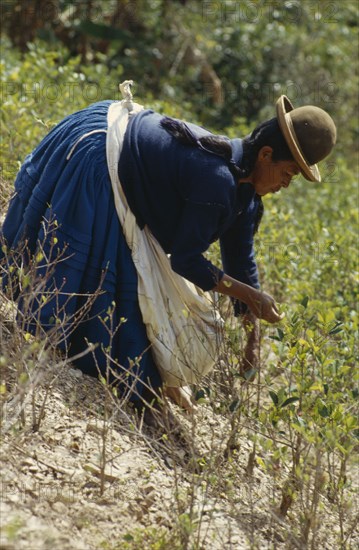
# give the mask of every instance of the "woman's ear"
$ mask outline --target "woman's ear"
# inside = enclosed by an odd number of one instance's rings
[[[266,161],[264,162],[272,161],[272,159],[273,149],[269,146],[264,146],[259,150],[257,159],[261,161]]]

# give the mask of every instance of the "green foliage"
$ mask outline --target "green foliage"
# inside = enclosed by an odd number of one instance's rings
[[[354,315],[358,280],[357,247],[358,210],[353,200],[357,192],[356,175],[350,172],[342,160],[335,165],[335,174],[331,177],[325,178],[328,165],[324,162],[321,168],[325,182],[315,186],[300,178],[293,182],[289,189],[277,196],[269,196],[265,198],[265,213],[258,237],[257,256],[261,264],[263,279],[271,282],[279,301],[288,301],[288,297],[298,302],[302,296],[307,295],[313,304],[313,299],[332,308],[341,317]]]
[[[268,390],[273,402],[262,419],[290,437],[294,433],[289,430],[294,430],[310,443],[324,449],[344,455],[349,454],[357,445],[356,395],[359,379],[354,355],[355,331],[357,321],[342,322],[337,320],[334,311],[322,305],[309,305],[307,308],[300,304],[273,337],[273,350],[281,365],[279,378],[275,382],[276,390]]]
[[[116,97],[118,84],[121,79],[121,71],[120,67],[110,73],[104,64],[99,63],[89,67],[84,66],[79,69],[79,57],[71,58],[63,47],[55,51],[47,50],[44,44],[29,44],[29,50],[23,57],[15,50],[11,50],[7,39],[2,39],[3,49],[7,52],[1,62],[1,92],[2,98],[1,115],[2,137],[0,154],[3,177],[7,179],[13,178],[26,154],[65,116],[95,101]]]
[[[355,154],[358,135],[356,121],[358,76],[354,69],[357,63],[356,45],[358,38],[358,6],[355,0],[341,2],[288,0],[284,2],[243,0],[203,1],[134,0],[130,2],[53,2],[48,10],[40,11],[35,0],[24,2],[13,0],[3,7],[3,28],[12,41],[24,51],[40,38],[48,43],[51,50],[61,53],[57,62],[61,68],[64,47],[79,66],[77,79],[68,81],[79,85],[86,66],[92,75],[98,70],[103,86],[106,70],[137,80],[139,97],[156,98],[178,106],[179,111],[220,132],[225,128],[237,127],[237,134],[241,132],[242,121],[251,127],[261,119],[273,116],[273,103],[280,94],[285,93],[298,105],[306,103],[318,104],[332,114],[340,130],[337,150],[347,157]],[[51,59],[50,64],[44,63],[44,78],[54,67]],[[117,91],[111,87],[112,96]]]

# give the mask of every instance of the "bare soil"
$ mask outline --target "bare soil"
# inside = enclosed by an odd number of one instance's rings
[[[118,406],[114,400],[107,404],[107,422],[104,421],[105,388],[100,382],[68,367],[55,372],[52,368],[51,380],[37,386],[35,402],[31,402],[30,391],[25,408],[25,427],[19,428],[20,402],[14,397],[5,407],[1,452],[1,550],[67,550],[199,548],[211,550],[259,548],[304,548],[292,530],[292,519],[279,520],[275,505],[279,497],[273,479],[256,466],[253,475],[246,474],[251,445],[244,439],[232,457],[225,457],[225,444],[229,436],[229,425],[207,404],[200,405],[192,418],[187,417],[173,405],[172,410],[185,436],[168,433],[162,428],[147,428],[128,405]],[[318,539],[319,549],[335,549],[336,518],[329,508],[321,510],[320,518],[329,526]],[[33,413],[38,417],[46,399],[44,415],[36,432],[31,425]]]

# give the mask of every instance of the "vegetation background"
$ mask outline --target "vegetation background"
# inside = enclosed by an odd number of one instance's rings
[[[330,157],[320,165],[324,183],[311,185],[299,176],[289,189],[265,200],[265,215],[255,243],[263,287],[275,295],[286,312],[286,319],[277,329],[261,324],[263,340],[261,373],[253,385],[237,383],[241,354],[241,329],[228,320],[225,349],[214,372],[197,391],[200,404],[222,437],[209,452],[200,451],[201,474],[189,475],[186,465],[179,469],[173,481],[175,505],[170,523],[158,520],[150,528],[142,518],[119,533],[85,536],[88,525],[80,532],[86,548],[351,548],[358,544],[357,521],[358,384],[357,355],[358,315],[357,308],[358,262],[358,2],[354,0],[270,0],[212,1],[174,0],[5,0],[1,6],[1,70],[0,219],[4,216],[16,174],[25,156],[52,127],[66,115],[101,99],[119,99],[118,82],[134,79],[136,99],[149,108],[195,122],[223,135],[244,137],[259,121],[273,116],[275,99],[286,93],[296,106],[311,103],[328,110],[338,126],[338,144]],[[1,395],[5,420],[13,397],[21,395],[20,410],[6,431],[3,456],[6,466],[1,493],[9,517],[1,517],[6,548],[30,548],[32,544],[19,517],[19,502],[9,500],[9,455],[16,466],[15,446],[25,449],[33,430],[41,433],[40,421],[47,410],[48,393],[41,393],[39,373],[50,356],[39,353],[39,342],[33,342],[13,327],[10,331],[8,303],[0,316],[0,365],[2,369]],[[215,547],[216,531],[210,537],[199,528],[205,512],[195,509],[196,495],[193,488],[205,485],[208,497],[227,505],[225,516],[244,528],[243,496],[238,495],[238,484],[247,484],[258,472],[266,478],[267,500],[260,494],[257,506],[245,504],[251,523],[241,544],[228,538]],[[45,537],[36,540],[37,548],[75,548],[75,541],[50,544]],[[214,441],[200,422],[189,428],[199,441]],[[102,455],[101,496],[104,492],[106,456]],[[98,409],[96,413],[108,428],[109,417]],[[209,254],[218,262],[218,249],[214,246]],[[103,450],[110,453],[102,431]],[[187,487],[181,494],[177,486]],[[28,413],[35,421],[26,421]]]

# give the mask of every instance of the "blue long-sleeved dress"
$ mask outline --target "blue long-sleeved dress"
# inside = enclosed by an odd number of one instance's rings
[[[127,373],[121,388],[130,387],[131,400],[135,400],[142,391],[142,381],[147,381],[155,388],[161,385],[159,373],[153,361],[137,300],[137,275],[116,214],[106,159],[106,141],[107,113],[110,101],[96,103],[67,117],[54,128],[25,160],[15,182],[15,190],[0,235],[9,250],[19,248],[24,242],[32,256],[41,244],[43,253],[38,258],[38,274],[47,277],[46,289],[56,298],[37,296],[30,305],[29,331],[39,321],[45,331],[53,328],[57,317],[61,318],[64,331],[60,345],[73,357],[81,354],[89,342],[98,344],[95,351],[75,360],[76,364],[87,373],[97,375],[99,370],[103,375],[110,360],[113,371]],[[175,271],[205,290],[213,288],[224,272],[252,286],[258,287],[258,277],[253,248],[253,234],[259,199],[250,184],[237,184],[225,161],[218,156],[181,144],[160,125],[162,116],[150,110],[145,110],[130,119],[119,163],[119,176],[129,203],[141,228],[147,224],[170,257]],[[220,239],[223,270],[213,265],[203,255],[211,243]],[[242,156],[242,140],[231,140],[234,160],[240,164]],[[76,313],[87,304],[87,310],[80,323],[75,323]],[[121,325],[111,340],[109,328],[110,318],[113,327]],[[194,132],[200,135],[208,133],[200,127],[189,125]],[[89,303],[89,296],[99,289],[99,294],[94,303]],[[54,270],[49,271],[48,262],[58,257]],[[3,263],[8,252],[0,251]],[[9,280],[3,277],[3,286],[9,285]],[[20,309],[25,302],[21,296]],[[237,312],[241,304],[235,304]]]

